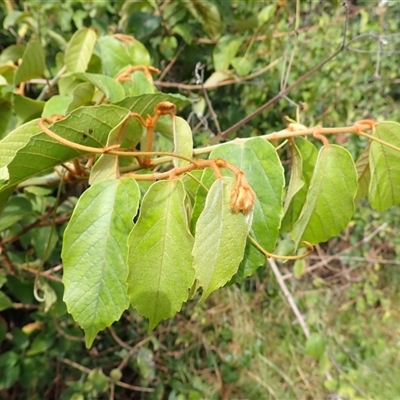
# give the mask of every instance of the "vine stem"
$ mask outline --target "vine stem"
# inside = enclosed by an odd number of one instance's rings
[[[314,248],[309,242],[303,241],[302,244],[304,244],[308,247],[308,251],[306,253],[294,256],[283,256],[275,254],[270,253],[263,248],[254,238],[249,235],[248,234],[248,238],[259,251],[264,254],[265,257],[270,258],[285,260],[296,260],[305,258],[312,254],[314,250]]]
[[[273,141],[281,139],[285,139],[300,136],[307,136],[314,135],[317,129],[319,134],[326,135],[336,135],[346,133],[350,133],[357,134],[361,136],[365,136],[372,140],[374,140],[393,148],[391,144],[383,141],[370,135],[366,134],[362,131],[371,129],[373,125],[373,121],[367,122],[369,123],[356,124],[352,126],[340,127],[329,127],[325,128],[320,126],[308,128],[295,129],[297,125],[289,125],[289,127],[283,130],[260,136],[259,137],[269,141]],[[209,153],[220,146],[222,143],[196,149],[195,148],[192,155],[196,156]],[[233,142],[242,143],[255,138],[253,137],[249,138],[237,138],[233,140]]]

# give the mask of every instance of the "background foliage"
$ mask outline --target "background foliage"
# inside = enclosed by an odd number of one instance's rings
[[[385,213],[372,212],[365,203],[341,237],[318,247],[317,257],[280,266],[314,334],[306,343],[269,269],[260,269],[254,277],[215,294],[199,305],[189,302],[181,313],[148,334],[148,322],[132,310],[125,312],[121,321],[100,334],[93,349],[85,350],[83,334],[66,312],[60,278],[61,237],[84,186],[74,186],[54,216],[51,208],[56,204],[57,187],[30,186],[18,190],[4,211],[0,221],[3,251],[0,274],[1,344],[0,367],[0,393],[3,398],[60,398],[64,399],[119,398],[217,399],[240,398],[322,398],[331,392],[346,398],[394,398],[400,391],[395,375],[400,363],[397,341],[398,278],[396,268],[400,245],[395,229],[399,223],[395,209]],[[289,84],[339,47],[343,39],[344,12],[339,2],[241,2],[192,1],[184,2],[102,2],[68,1],[63,3],[6,1],[1,5],[0,60],[0,133],[2,137],[18,126],[41,115],[49,116],[61,107],[67,112],[92,99],[89,82],[98,87],[92,75],[83,75],[80,90],[70,93],[68,79],[58,82],[59,93],[48,92],[40,74],[27,77],[22,64],[14,76],[14,66],[26,51],[32,52],[35,67],[51,80],[61,71],[61,55],[81,51],[67,46],[73,34],[82,27],[96,28],[101,40],[95,52],[108,54],[113,45],[105,34],[118,33],[132,35],[140,41],[130,48],[127,57],[135,57],[165,71],[154,82],[160,90],[187,95],[192,102],[178,113],[190,120],[196,146],[211,143],[216,135],[252,112],[283,88],[288,70]],[[329,62],[322,70],[228,138],[257,136],[283,128],[286,114],[296,120],[296,106],[302,109],[299,122],[306,125],[349,125],[362,118],[400,121],[398,107],[399,34],[400,8],[396,2],[351,2],[347,34],[350,48]],[[79,57],[66,68],[75,73],[100,73],[99,56],[94,56],[81,67]],[[335,138],[357,157],[366,143],[356,135]],[[110,85],[102,89],[107,97],[118,101],[118,89]],[[161,136],[157,143],[160,149],[168,149],[169,143]],[[24,93],[18,93],[14,87],[28,79]],[[39,303],[33,291],[46,294],[46,302]],[[277,251],[288,253],[284,236]],[[111,59],[108,64],[111,76],[118,72]],[[41,277],[35,274],[42,261],[45,269]],[[89,33],[85,42],[88,47],[95,45]],[[208,102],[201,84],[207,89]],[[205,68],[195,68],[199,61]]]

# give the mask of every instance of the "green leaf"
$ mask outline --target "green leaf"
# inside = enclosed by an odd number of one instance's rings
[[[82,28],[77,30],[71,38],[68,44],[65,52],[64,61],[67,71],[68,72],[85,72],[89,64],[94,48],[97,38],[97,33],[92,29],[86,28]]]
[[[46,118],[50,118],[54,115],[67,115],[68,108],[72,101],[72,96],[60,95],[54,95],[45,103],[42,114],[42,117]]]
[[[109,387],[109,383],[106,376],[99,367],[98,369],[93,369],[88,375],[88,381],[89,381],[93,384],[93,388],[96,392],[101,393],[103,393],[107,391]]]
[[[14,95],[14,109],[19,119],[20,123],[24,123],[41,116],[45,105],[44,101],[35,100],[24,96],[18,95]]]
[[[211,89],[217,87],[219,83],[233,78],[234,74],[233,75],[233,71],[223,70],[214,71],[204,83],[204,88]]]
[[[213,291],[226,284],[237,271],[240,263],[243,258],[249,228],[247,218],[243,213],[234,213],[231,208],[230,203],[231,194],[235,183],[233,178],[227,177],[223,177],[214,182],[207,196],[205,207],[197,222],[195,236],[195,241],[193,249],[194,265],[196,273],[196,278],[203,289],[202,300],[206,299]]]
[[[235,70],[238,76],[245,76],[249,74],[254,68],[254,63],[244,57],[236,57],[231,60],[231,64],[232,66]]]
[[[72,111],[80,106],[89,105],[92,100],[94,93],[94,87],[92,83],[87,82],[83,82],[76,85],[71,94],[73,98],[67,109],[66,114],[70,113]]]
[[[265,265],[265,256],[252,244],[250,240],[247,240],[244,257],[239,266],[237,273],[235,274],[230,282],[231,284],[236,283],[242,282],[246,278],[253,275],[256,270],[261,266]]]
[[[231,62],[236,55],[242,43],[243,43],[244,37],[242,36],[224,35],[219,39],[217,44],[214,48],[213,53],[213,61],[214,67],[216,71],[227,70],[229,67]]]
[[[283,214],[283,205],[284,171],[279,158],[273,145],[261,138],[255,138],[241,143],[229,143],[220,146],[210,154],[210,158],[221,158],[235,165],[243,171],[248,182],[253,189],[256,195],[256,199],[253,210],[253,216],[250,234],[266,251],[271,251],[275,248],[281,221]],[[240,273],[243,278],[253,274],[256,269],[265,263],[264,256],[259,256],[253,253],[257,252],[251,245],[247,249],[243,263],[240,268]],[[195,204],[195,209],[199,206]]]
[[[214,172],[209,168],[205,168],[202,172],[200,180],[203,185],[198,185],[195,195],[194,203],[192,211],[191,226],[191,231],[195,233],[195,229],[197,221],[204,208],[208,192],[212,185],[216,180]]]
[[[40,131],[37,121],[33,121],[19,127],[6,136],[0,143],[0,170],[8,169],[10,178],[6,184],[0,186],[0,211],[16,185],[33,176],[57,165],[87,153],[87,152],[66,147]],[[72,112],[67,118],[51,125],[50,129],[60,136],[73,142],[95,147],[104,146],[111,130],[128,116],[128,110],[118,107],[106,105],[95,107],[82,107]]]
[[[218,8],[211,2],[208,0],[193,0],[183,2],[182,6],[186,7],[192,14],[201,24],[205,32],[208,33],[211,38],[215,38],[219,36],[223,29],[223,26]]]
[[[55,339],[54,335],[49,335],[47,331],[41,331],[35,338],[29,348],[26,352],[26,356],[30,357],[48,351],[49,349],[53,344]]]
[[[181,309],[182,303],[188,299],[189,289],[193,284],[195,272],[192,266],[192,256],[193,238],[189,232],[187,214],[185,206],[185,194],[182,182],[178,180],[157,182],[152,185],[143,198],[139,218],[128,239],[129,252],[128,259],[129,272],[128,283],[128,293],[131,303],[141,314],[149,319],[150,330],[154,328],[162,319],[170,318]]]
[[[179,117],[173,117],[173,124],[174,144],[175,146],[174,153],[190,158],[194,157],[193,156],[193,138],[191,129],[188,123],[183,118]],[[174,166],[176,167],[186,165],[190,162],[182,159],[174,159]]]
[[[173,58],[176,52],[178,46],[178,42],[175,36],[164,36],[161,41],[160,46],[159,48],[160,52],[165,59],[169,61]]]
[[[345,149],[336,145],[328,145],[320,149],[307,195],[306,201],[299,217],[293,228],[292,235],[297,248],[301,241],[307,241],[314,244],[326,241],[330,238],[339,234],[341,230],[345,228],[349,222],[354,212],[354,201],[357,191],[357,175],[354,163],[349,152]]]
[[[22,59],[26,46],[23,44],[17,44],[9,46],[3,50],[2,51],[0,55],[0,64],[3,64],[9,61],[11,61],[15,64],[21,57]]]
[[[121,84],[115,80],[105,75],[89,73],[77,73],[72,75],[74,77],[91,83],[102,92],[103,92],[107,99],[113,102],[117,102],[122,100],[125,96],[125,92]]]
[[[7,130],[12,114],[12,105],[11,101],[4,99],[0,99],[0,138],[1,138],[5,137],[3,136],[8,133]]]
[[[127,248],[126,239],[133,225],[133,218],[136,214],[139,202],[140,192],[136,181],[130,178],[124,178],[117,180],[106,180],[92,186],[80,197],[64,235],[62,254],[64,271],[63,280],[65,287],[64,300],[67,305],[68,311],[84,330],[86,337],[86,346],[90,347],[99,331],[107,327],[120,318],[123,311],[127,308],[129,303],[126,292],[126,279],[128,275],[128,268],[126,264]]]
[[[372,141],[369,154],[371,177],[369,188],[368,200],[373,208],[379,211],[384,211],[388,209],[392,206],[400,203],[400,152],[385,145]],[[374,136],[399,148],[400,146],[400,124],[396,122],[381,122],[375,125]]]
[[[358,176],[358,190],[356,198],[362,198],[367,197],[371,178],[370,166],[369,161],[370,145],[368,145],[363,151],[360,155],[355,164]]]
[[[317,360],[321,357],[325,350],[325,342],[322,336],[318,334],[314,333],[313,333],[307,338],[306,347],[306,355],[311,357],[316,360]]]
[[[18,68],[16,73],[14,77],[14,85],[18,85],[19,83],[27,81],[34,78],[40,78],[44,77],[45,65],[45,58],[44,51],[39,40],[35,40],[28,43],[23,55],[21,64]]]
[[[98,39],[98,44],[100,48],[100,54],[101,58],[104,68],[106,74],[112,77],[115,77],[119,71],[125,68],[131,64],[131,58],[127,51],[126,47],[123,42],[114,37],[108,36],[104,36]]]
[[[306,273],[306,262],[304,258],[303,258],[295,261],[293,267],[293,273],[295,277],[296,278],[298,279]]]
[[[0,370],[3,372],[0,376],[0,390],[6,389],[12,386],[19,379],[20,375],[20,366],[18,362],[20,357],[18,354],[12,351],[7,351],[0,355]]]
[[[50,226],[46,226],[35,228],[31,230],[32,234],[32,244],[34,248],[36,257],[42,260],[47,260],[53,250],[58,242],[59,238],[56,230],[55,230]]]
[[[0,232],[1,232],[14,225],[19,221],[25,217],[32,214],[32,206],[31,202],[24,197],[20,196],[14,196],[9,201],[1,214],[0,221]]]
[[[117,155],[107,154],[102,154],[98,159],[91,170],[89,178],[89,184],[92,185],[103,180],[109,179],[113,178],[116,179],[120,177],[119,168],[119,160]],[[123,119],[110,133],[107,142],[107,147],[115,144],[122,143],[125,131],[126,131],[126,120],[128,119]]]
[[[291,231],[300,214],[306,200],[306,198],[318,155],[318,151],[314,144],[313,144],[304,138],[299,137],[295,139],[291,146],[292,152],[292,165],[290,179],[284,206],[284,217],[282,221],[281,231]]]
[[[125,97],[122,101],[116,102],[115,105],[128,109],[133,112],[140,114],[145,117],[147,114],[154,115],[155,106],[161,102],[168,101],[176,105],[176,107],[180,107],[189,103],[188,99],[182,95],[176,94],[155,93],[153,94],[149,94],[138,96],[129,96]]]
[[[131,60],[130,64],[134,65],[132,66],[139,65],[143,65],[147,66],[151,65],[150,56],[150,55],[147,49],[140,41],[136,40],[134,40],[126,42],[127,51],[129,55]]]
[[[273,17],[276,15],[276,11],[277,5],[275,4],[271,4],[264,7],[258,12],[257,17],[259,26],[261,26],[268,22]]]
[[[115,77],[122,70],[131,65],[133,66],[138,65],[143,65],[150,66],[150,56],[148,51],[143,44],[135,39],[131,41],[123,42],[114,37],[108,36],[103,36],[98,41],[100,51],[100,55],[106,74],[112,77]]]
[[[11,300],[4,292],[0,291],[0,312],[1,312],[7,309],[12,308],[14,307],[12,302]]]
[[[152,94],[156,92],[155,86],[151,83],[149,81],[143,71],[134,71],[130,76],[132,80],[130,81],[124,82],[124,87],[126,91],[129,95],[136,96],[140,96],[146,94]]]
[[[91,83],[87,82],[83,82],[77,84],[73,89],[71,95],[55,95],[50,98],[45,104],[42,116],[48,118],[52,117],[54,115],[68,115],[72,111],[80,106],[89,105],[93,97],[94,91],[94,87]]]

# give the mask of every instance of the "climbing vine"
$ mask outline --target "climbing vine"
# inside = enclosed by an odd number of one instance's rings
[[[76,204],[64,233],[62,251],[64,300],[71,315],[85,331],[87,347],[91,346],[98,333],[120,318],[123,312],[131,306],[148,319],[151,328],[178,312],[184,302],[194,298],[203,301],[215,290],[248,277],[265,264],[265,257],[295,259],[308,256],[315,245],[339,234],[348,224],[355,210],[355,199],[365,197],[376,210],[383,211],[400,202],[400,124],[393,122],[358,121],[347,127],[306,127],[294,122],[278,132],[195,148],[190,125],[178,113],[190,100],[182,95],[161,93],[155,90],[152,75],[160,72],[149,65],[149,55],[141,43],[121,35],[97,37],[95,30],[81,27],[72,37],[67,46],[62,67],[54,80],[45,87],[45,92],[57,85],[58,93],[45,102],[36,100],[40,117],[19,125],[0,142],[0,207],[5,215],[23,213],[26,203],[16,202],[15,190],[22,187],[43,185],[50,180],[61,185],[80,183],[86,185]],[[13,72],[13,82],[23,94],[23,83],[44,74],[44,52],[38,41],[32,41],[25,48],[20,65]],[[329,136],[340,134],[353,134],[366,138],[368,143],[357,161],[344,147],[330,143]],[[282,232],[289,232],[293,241],[292,254],[282,256],[273,254]],[[280,154],[282,147],[290,153],[290,175],[286,177]],[[86,72],[93,56],[101,61],[104,72]],[[165,138],[166,146],[159,148],[157,137]],[[120,57],[107,57],[112,51]]]

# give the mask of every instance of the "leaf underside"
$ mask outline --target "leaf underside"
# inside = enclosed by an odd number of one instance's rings
[[[87,347],[90,347],[98,332],[107,327],[120,318],[122,313],[128,306],[126,281],[128,274],[128,268],[126,264],[127,250],[126,238],[133,226],[133,218],[137,212],[140,195],[139,188],[135,180],[128,178],[106,180],[92,186],[80,197],[64,235],[62,254],[64,272],[63,281],[65,287],[64,298],[68,311],[85,331]]]
[[[148,318],[151,330],[163,319],[170,318],[181,309],[182,303],[187,300],[190,288],[194,282],[194,274],[192,254],[193,238],[189,231],[185,200],[186,195],[181,180],[155,182],[148,190],[143,198],[139,218],[128,238],[129,253],[127,262],[129,267],[128,286],[128,294],[132,306],[138,310],[140,314]]]
[[[206,298],[215,290],[226,284],[237,271],[240,263],[243,258],[248,230],[248,218],[241,213],[235,213],[231,210],[230,203],[230,198],[232,190],[234,186],[234,179],[230,177],[222,177],[214,182],[209,191],[206,200],[204,210],[200,215],[196,226],[195,241],[193,249],[194,265],[196,272],[196,278],[199,284],[203,289],[202,301]]]
[[[376,141],[372,141],[369,154],[371,179],[370,179],[368,199],[372,207],[379,211],[384,211],[395,205],[400,204],[400,152]],[[381,122],[375,125],[375,136],[380,139],[393,145],[400,148],[400,124],[396,122]]]
[[[354,212],[354,201],[357,191],[357,174],[354,163],[350,154],[346,149],[336,145],[329,145],[321,148],[316,163],[314,172],[310,182],[309,190],[303,208],[299,217],[292,230],[292,236],[295,242],[296,249],[302,241],[307,241],[312,244],[315,244],[326,241],[330,238],[339,234],[341,230],[345,228],[350,220]]]

